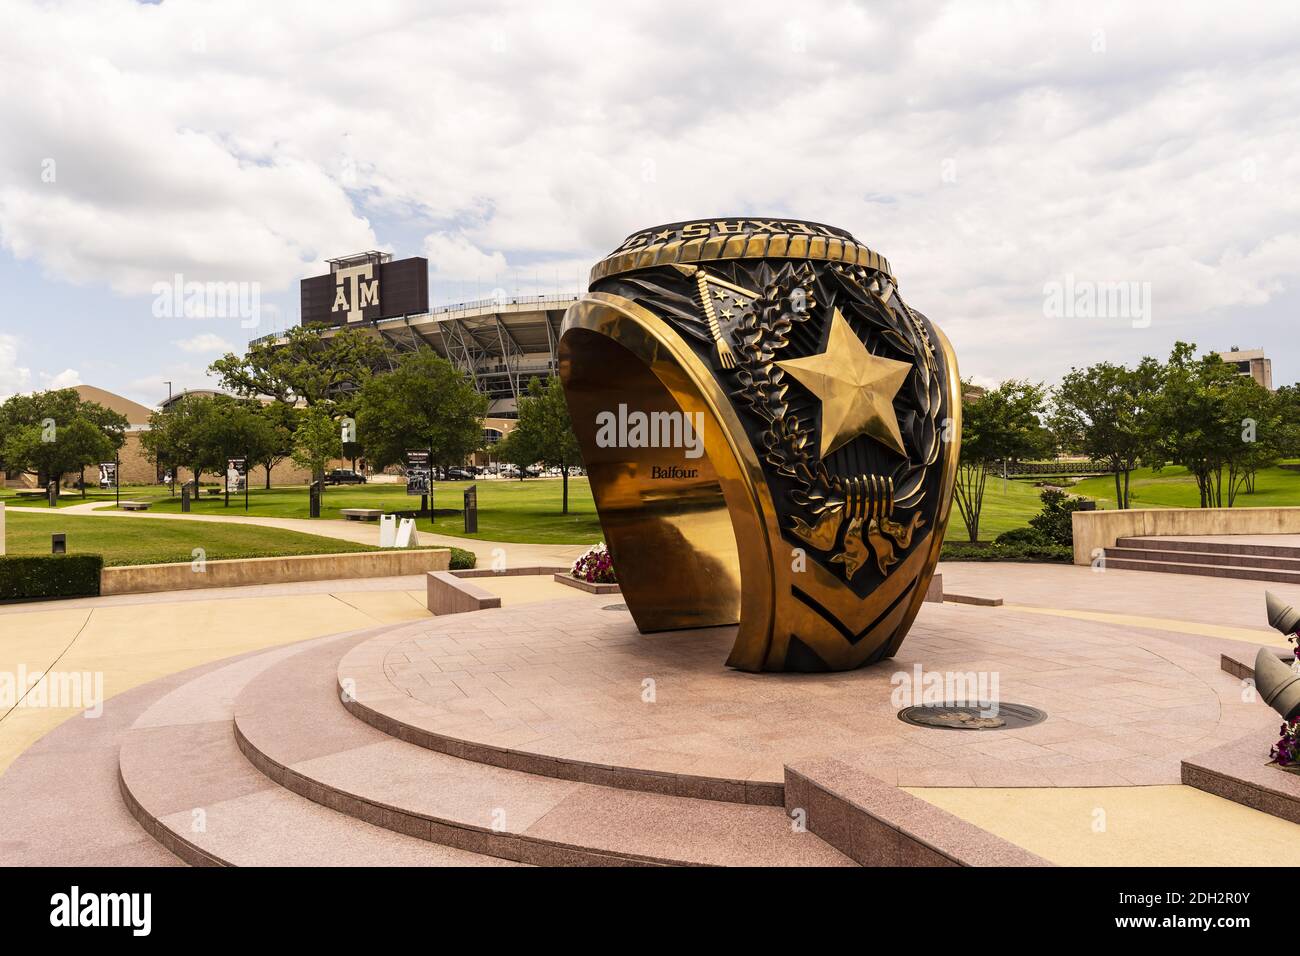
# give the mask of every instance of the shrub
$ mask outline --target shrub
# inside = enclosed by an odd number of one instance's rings
[[[100,592],[100,577],[104,562],[101,555],[15,555],[0,557],[0,600],[85,596],[97,596]]]
[[[1006,544],[999,540],[989,544],[973,546],[965,542],[944,542],[941,554],[941,561],[1006,561],[1029,562],[1055,562],[1068,563],[1073,561],[1073,548],[1052,543],[1032,544],[1028,543]]]
[[[1031,527],[1015,528],[997,536],[995,543],[1001,545],[1021,547],[1040,547],[1054,543],[1044,536],[1038,529]]]
[[[450,559],[450,570],[468,570],[476,567],[476,556],[474,552],[462,548],[452,547]]]
[[[602,541],[582,555],[575,563],[571,573],[576,577],[589,583],[604,584],[613,584],[617,582],[612,563],[612,559],[605,545]]]
[[[1085,505],[1084,499],[1069,495],[1057,489],[1046,489],[1040,496],[1043,506],[1042,511],[1029,522],[1031,528],[1039,532],[1045,540],[1055,544],[1073,546],[1072,521],[1071,515]]]

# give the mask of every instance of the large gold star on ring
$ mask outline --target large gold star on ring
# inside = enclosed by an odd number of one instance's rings
[[[793,376],[821,401],[821,458],[825,457],[861,434],[866,434],[906,458],[893,400],[912,368],[912,364],[873,355],[869,352],[839,311],[834,309],[825,352],[807,357],[778,361],[777,365]]]

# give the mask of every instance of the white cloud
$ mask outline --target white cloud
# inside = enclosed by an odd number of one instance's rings
[[[185,364],[172,364],[150,374],[128,381],[120,392],[125,396],[149,407],[155,407],[169,395],[187,389],[220,389],[219,383],[204,367]]]
[[[61,389],[68,388],[83,384],[80,374],[77,370],[69,368],[53,375],[41,375],[44,389]]]
[[[435,281],[481,289],[568,286],[636,227],[680,219],[741,213],[795,215],[842,225],[892,259],[909,302],[945,325],[968,372],[1000,377],[1050,377],[1071,363],[1163,350],[1174,337],[1201,331],[1215,311],[1260,308],[1294,285],[1300,268],[1300,116],[1300,16],[1292,6],[1181,3],[1174,17],[1159,5],[897,5],[863,8],[839,2],[621,5],[374,3],[365,14],[313,3],[43,3],[0,0],[7,11],[0,46],[0,242],[17,257],[38,261],[51,275],[139,293],[179,272],[189,281],[260,281],[277,290],[316,270],[322,257],[383,246],[370,220],[393,221],[422,241]],[[1067,274],[1093,281],[1150,281],[1155,305],[1154,331],[1143,336],[1121,323],[1072,324],[1043,318],[1042,284]],[[55,160],[55,182],[42,182],[45,159]]]
[[[17,340],[13,335],[0,334],[0,401],[19,393],[27,391],[30,386],[31,370],[18,364],[18,355]]]
[[[195,354],[221,354],[237,351],[237,347],[214,333],[200,333],[187,339],[178,340],[173,343],[184,352]]]
[[[479,280],[491,283],[507,273],[508,267],[505,256],[501,252],[486,253],[462,235],[450,235],[443,233],[431,233],[424,238],[423,254],[429,259],[430,275],[436,279],[463,280]]]

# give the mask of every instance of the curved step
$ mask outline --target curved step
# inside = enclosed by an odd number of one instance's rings
[[[335,683],[341,653],[338,645],[317,647],[268,668],[244,688],[235,705],[236,736],[247,759],[282,786],[330,808],[423,839],[517,861],[545,865],[853,865],[849,859],[811,833],[796,831],[782,809],[619,789],[521,772],[453,757],[398,740],[354,718],[340,703]]]
[[[69,718],[17,757],[0,778],[0,858],[5,866],[178,866],[178,859],[148,834],[127,809],[120,795],[118,749],[137,718],[160,698],[186,682],[226,664],[230,661],[206,663],[141,685],[108,698],[98,719]]]
[[[376,632],[340,638],[325,638],[280,648],[235,661],[183,683],[144,711],[123,738],[118,761],[118,779],[122,797],[132,815],[161,845],[190,865],[315,865],[454,866],[499,865],[504,861],[418,840],[338,814],[275,785],[245,760],[236,744],[232,721],[235,696],[256,676],[313,648],[337,655],[351,642]]]
[[[783,767],[778,763],[753,776],[741,778],[720,773],[712,775],[594,762],[529,749],[527,743],[510,748],[475,739],[472,731],[445,732],[447,718],[396,689],[386,674],[386,661],[395,648],[410,640],[409,632],[396,632],[357,644],[339,661],[335,677],[336,688],[345,707],[357,718],[387,734],[423,748],[472,761],[543,776],[622,789],[745,804],[779,807],[785,806]]]

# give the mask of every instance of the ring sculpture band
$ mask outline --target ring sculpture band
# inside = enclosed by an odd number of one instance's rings
[[[961,427],[960,381],[955,357],[941,330],[902,301],[888,261],[840,229],[805,221],[739,218],[677,223],[637,232],[593,268],[589,292],[567,310],[559,343],[559,372],[603,529],[628,609],[641,633],[739,624],[727,665],[746,671],[831,671],[853,669],[894,655],[920,608],[937,562],[955,482]]]

